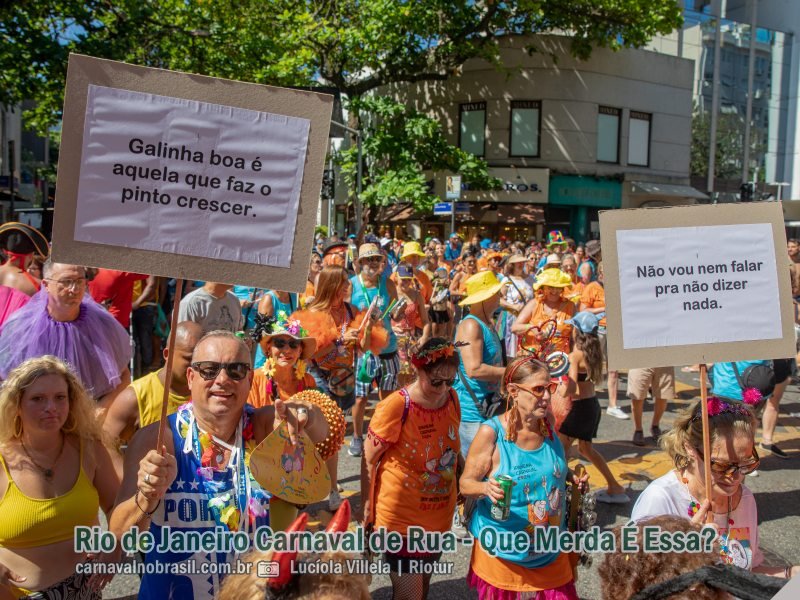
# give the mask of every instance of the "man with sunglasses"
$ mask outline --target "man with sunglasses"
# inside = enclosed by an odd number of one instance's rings
[[[397,290],[394,282],[383,274],[384,255],[375,243],[365,243],[359,248],[357,262],[359,273],[350,279],[352,289],[350,303],[361,312],[367,310],[374,299],[378,297],[376,313],[378,317],[387,313],[383,319],[384,327],[389,334],[388,344],[379,357],[373,357],[359,353],[356,372],[360,372],[362,361],[371,360],[375,368],[372,381],[367,384],[356,380],[355,403],[352,413],[353,417],[353,438],[348,449],[348,455],[359,457],[363,452],[363,423],[367,400],[373,384],[377,384],[381,398],[396,390],[398,386],[398,374],[400,367],[397,352],[397,338],[392,330],[390,317],[387,310],[393,302],[397,300]]]
[[[156,543],[154,549],[145,554],[145,564],[168,563],[165,574],[148,572],[142,579],[138,597],[143,600],[169,598],[212,599],[219,588],[224,568],[219,568],[220,563],[231,563],[238,555],[219,547],[213,552],[183,552],[161,546],[168,532],[172,539],[188,532],[207,533],[239,531],[252,536],[258,527],[269,525],[269,496],[251,476],[248,458],[253,448],[285,421],[291,442],[295,444],[303,432],[315,443],[325,440],[328,434],[328,424],[318,407],[304,402],[284,402],[277,398],[274,405],[255,410],[246,403],[253,376],[249,350],[243,341],[228,331],[216,331],[205,335],[195,347],[187,377],[192,400],[168,418],[166,435],[161,449],[155,449],[160,424],[156,423],[137,431],[126,452],[123,479],[109,528],[118,538],[133,527],[148,528]],[[195,565],[184,575],[173,575],[190,561]]]
[[[89,394],[98,402],[98,408],[105,409],[130,382],[129,364],[131,356],[130,338],[126,330],[100,305],[87,294],[86,270],[83,266],[55,263],[49,258],[43,266],[43,288],[23,307],[18,310],[4,323],[0,338],[0,380],[5,379],[10,371],[29,358],[45,355],[54,355],[72,365]]]

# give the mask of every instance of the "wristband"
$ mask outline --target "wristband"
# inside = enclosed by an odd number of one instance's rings
[[[138,500],[140,492],[137,488],[134,498],[135,503],[138,509],[143,515],[148,517],[152,516],[161,504],[161,500],[160,497],[156,506],[152,511],[148,512],[141,507]]]

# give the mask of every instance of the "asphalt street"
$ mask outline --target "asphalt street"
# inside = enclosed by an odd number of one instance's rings
[[[790,385],[782,401],[779,422],[774,439],[790,456],[786,461],[763,452],[758,476],[747,476],[746,485],[754,492],[758,507],[760,544],[770,565],[800,564],[800,547],[796,536],[800,526],[800,420],[789,413],[800,413],[800,388]],[[618,480],[626,487],[632,503],[627,505],[606,505],[597,503],[597,524],[605,529],[627,522],[635,500],[649,482],[666,473],[672,466],[668,457],[648,438],[645,448],[632,445],[633,425],[631,420],[622,420],[608,416],[603,412],[596,447],[606,459]],[[463,546],[456,553],[443,555],[448,573],[434,575],[429,596],[430,600],[445,600],[477,596],[465,585],[471,549]],[[699,395],[699,382],[697,374],[685,373],[676,368],[678,398],[670,403],[661,425],[663,431],[669,429],[677,410],[691,404]],[[340,483],[346,489],[343,495],[358,503],[360,459],[349,456],[345,446],[340,453]],[[578,591],[583,600],[597,600],[601,598],[598,566],[602,561],[602,555],[594,555],[591,565],[579,567]],[[139,581],[133,576],[117,576],[105,591],[103,598],[134,598]],[[373,599],[384,600],[391,599],[391,586],[387,575],[375,575],[371,585]],[[320,504],[309,506],[311,527],[321,527],[330,519],[330,513]],[[596,491],[604,487],[602,478],[594,468],[584,461],[590,474],[590,482]],[[622,374],[619,405],[629,414],[631,405],[624,393],[626,379]],[[653,405],[648,401],[645,405],[644,430],[648,434]],[[607,406],[607,395],[600,393],[601,406]],[[573,468],[579,459],[571,459],[570,463]]]

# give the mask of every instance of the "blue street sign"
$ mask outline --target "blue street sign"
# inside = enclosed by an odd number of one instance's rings
[[[434,205],[433,212],[434,215],[450,215],[452,203],[450,202],[439,202]],[[455,203],[457,214],[467,214],[470,212],[469,203],[465,202]]]

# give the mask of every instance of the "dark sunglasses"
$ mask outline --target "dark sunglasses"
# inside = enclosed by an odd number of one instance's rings
[[[548,385],[542,385],[534,386],[530,387],[519,384],[514,384],[521,389],[531,394],[538,399],[544,397],[545,391],[549,391],[550,395],[554,394],[558,387],[559,383],[555,381],[551,381]]]
[[[753,460],[745,464],[741,464],[721,461],[718,461],[712,458],[710,460],[712,473],[729,478],[734,476],[738,471],[743,475],[748,475],[757,469],[760,463],[760,458],[754,446],[753,453]],[[701,450],[696,448],[701,460],[704,460],[703,454]]]
[[[383,258],[379,256],[374,256],[362,259],[363,262],[366,262],[370,264],[376,264],[381,263],[383,262]]]
[[[302,346],[302,341],[295,339],[285,339],[277,338],[272,340],[272,345],[276,348],[280,350],[287,346],[291,349],[296,349]]]
[[[241,362],[223,363],[212,361],[196,362],[191,364],[191,368],[197,372],[203,380],[214,380],[224,367],[227,374],[232,380],[239,381],[246,377],[251,368],[248,363]]]
[[[440,386],[445,385],[451,388],[455,381],[455,376],[454,378],[444,379],[430,379],[430,385],[434,387],[442,387]]]

